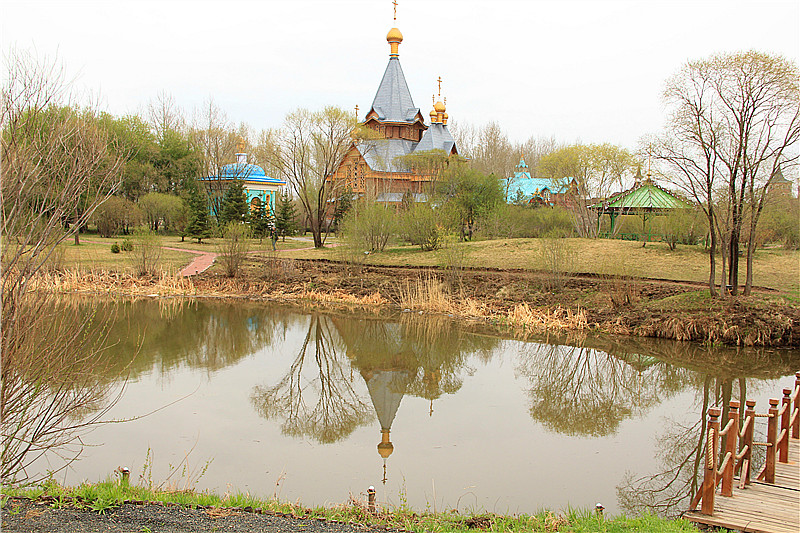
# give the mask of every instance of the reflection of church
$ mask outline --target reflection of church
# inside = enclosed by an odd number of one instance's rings
[[[381,427],[381,441],[377,447],[379,455],[384,459],[383,483],[386,484],[386,461],[393,452],[394,447],[390,439],[391,426],[406,390],[411,374],[408,370],[373,370],[360,372],[365,380],[376,413]]]
[[[369,194],[380,202],[398,204],[405,193],[411,194],[415,201],[426,201],[427,187],[434,177],[430,173],[412,168],[397,158],[439,149],[447,156],[457,154],[455,142],[447,126],[448,116],[445,103],[441,97],[441,77],[439,81],[439,97],[429,115],[430,123],[426,125],[420,109],[415,106],[399,61],[399,45],[404,39],[399,29],[393,27],[386,36],[390,47],[390,59],[370,109],[362,123],[378,137],[352,146],[337,170],[331,176],[331,180],[342,180],[347,188],[358,194]]]

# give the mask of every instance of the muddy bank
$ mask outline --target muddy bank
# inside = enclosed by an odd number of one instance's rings
[[[800,308],[786,303],[772,291],[759,291],[753,296],[726,300],[709,298],[702,284],[671,281],[587,275],[555,276],[539,272],[511,270],[466,269],[451,271],[432,268],[356,266],[326,261],[281,259],[255,256],[248,261],[240,277],[228,278],[213,270],[188,278],[135,278],[112,273],[69,274],[50,278],[43,288],[64,292],[87,291],[159,296],[232,297],[302,303],[325,307],[364,307],[376,312],[387,310],[441,314],[477,321],[494,330],[522,338],[546,331],[591,331],[705,343],[747,346],[800,347]]]

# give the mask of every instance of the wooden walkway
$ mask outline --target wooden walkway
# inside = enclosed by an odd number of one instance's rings
[[[727,424],[721,429],[720,419],[721,409],[714,407],[709,409],[708,435],[706,440],[703,484],[683,516],[693,522],[740,531],[762,533],[800,533],[800,372],[796,372],[794,388],[784,388],[782,401],[774,398],[769,400],[769,412],[761,415],[755,412],[756,401],[747,400],[741,431],[739,431],[740,413],[740,402],[731,400]],[[765,464],[757,478],[751,463],[753,446],[766,446]],[[767,442],[754,442],[753,431],[756,417],[767,418]],[[721,436],[725,436],[724,450],[720,448]],[[733,476],[741,470],[740,478]],[[724,454],[721,466],[719,459]],[[696,505],[702,501],[701,509]]]
[[[748,532],[769,533],[800,533],[800,439],[789,439],[789,463],[776,463],[775,484],[754,481],[743,489],[739,489],[738,478],[733,491],[733,497],[723,497],[718,494],[715,499],[714,512],[711,516],[704,515],[698,511],[690,511],[684,514],[684,518],[695,522]]]

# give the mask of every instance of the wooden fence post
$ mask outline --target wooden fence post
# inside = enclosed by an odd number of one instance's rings
[[[778,413],[778,408],[779,400],[773,398],[769,400],[770,407],[769,412],[767,435],[767,440],[765,466],[765,476],[764,480],[768,483],[774,483],[775,473],[775,464],[777,443]]]
[[[781,432],[785,431],[785,436],[780,442],[778,448],[779,457],[778,460],[782,463],[788,463],[788,454],[789,434],[791,430],[790,425],[791,407],[792,409],[791,400],[792,389],[784,388],[782,401],[783,405],[783,413],[781,417]]]
[[[749,485],[752,466],[752,459],[753,437],[755,418],[755,408],[756,402],[753,400],[746,400],[745,420],[746,428],[742,436],[741,447],[747,446],[747,450],[742,459],[743,470],[740,475],[741,479],[743,485]]]
[[[719,408],[713,407],[708,410],[709,419],[708,428],[708,433],[706,441],[706,460],[702,490],[702,496],[701,513],[707,515],[712,515],[714,507],[714,497],[716,488],[717,468],[717,450],[719,434],[719,418],[721,411]]]
[[[726,427],[726,442],[725,467],[722,476],[722,487],[721,494],[728,497],[732,496],[733,481],[737,450],[737,442],[739,427],[739,412],[740,402],[736,401],[729,401],[729,422],[731,425]]]
[[[796,439],[800,438],[800,415],[798,415],[795,420],[792,426],[792,437]],[[796,391],[800,386],[800,372],[796,372],[795,389]],[[800,408],[800,393],[795,398],[794,405],[794,409],[792,410]]]

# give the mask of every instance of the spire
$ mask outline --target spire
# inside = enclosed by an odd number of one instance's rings
[[[388,43],[390,44],[390,59],[399,59],[399,44],[402,43],[403,36],[399,29],[396,26],[396,21],[397,1],[393,0],[394,12],[394,26],[388,33],[386,38]]]
[[[236,148],[236,155],[237,163],[243,164],[247,164],[247,155],[245,152],[245,140],[240,136],[237,141]]]
[[[446,113],[446,98],[442,102],[441,91],[441,87],[442,79],[440,75],[437,80],[438,86],[438,101],[436,96],[433,96],[434,103],[433,106],[433,110],[430,115],[431,117],[431,123],[446,124],[448,115]]]
[[[390,59],[373,101],[370,112],[367,113],[367,118],[373,110],[379,121],[413,123],[419,110],[415,106],[399,61],[396,57]]]

